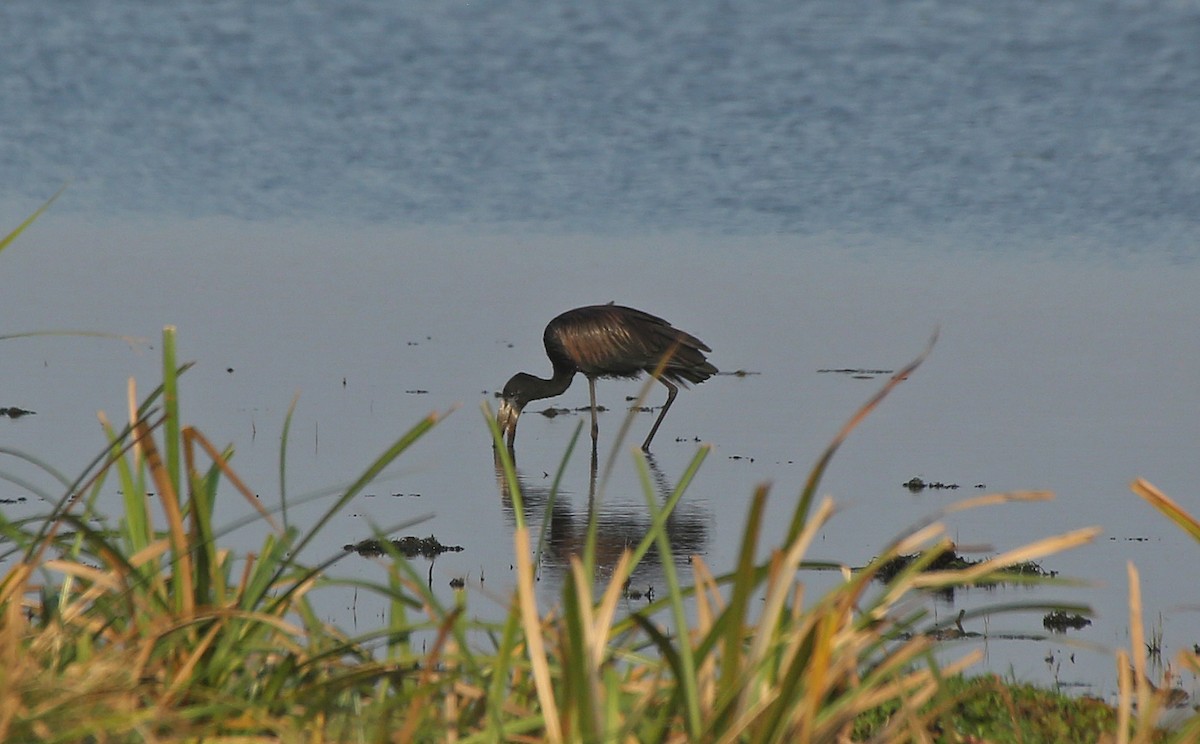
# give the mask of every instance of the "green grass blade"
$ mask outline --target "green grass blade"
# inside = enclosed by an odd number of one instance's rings
[[[561,482],[574,449],[582,432],[584,421],[579,421],[577,425],[556,471],[543,512],[541,527],[535,552],[534,565],[541,565],[541,559],[550,531],[550,527],[553,522],[553,510],[556,504]]]
[[[646,534],[632,552],[631,567],[637,565],[655,542],[660,531],[664,530],[667,521],[706,458],[712,450],[711,445],[702,445],[687,466],[672,492],[662,506],[652,511],[652,522]],[[644,463],[644,453],[638,450],[636,456]],[[648,482],[648,471],[645,476],[644,485]],[[652,493],[653,486],[648,486]]]
[[[717,625],[723,627],[722,657],[724,661],[718,683],[718,694],[732,702],[741,694],[743,689],[740,677],[741,661],[746,640],[746,629],[749,625],[748,611],[751,594],[758,585],[761,573],[754,564],[768,492],[767,485],[761,485],[756,488],[743,532],[742,543],[733,577],[730,601]]]
[[[840,446],[855,428],[889,395],[892,390],[911,375],[923,362],[931,352],[937,340],[938,333],[936,329],[924,351],[915,359],[898,372],[865,404],[846,422],[814,466],[803,489],[784,542],[790,545],[803,530],[821,479],[826,469]]]
[[[516,525],[519,529],[525,527],[525,514],[523,497],[512,454],[505,443],[495,417],[486,399],[481,405],[484,417],[493,439],[494,456],[497,464],[503,474],[510,498],[513,502]]]
[[[163,379],[163,402],[165,417],[163,425],[163,437],[165,452],[165,462],[170,483],[177,498],[181,496],[180,439],[181,424],[179,414],[178,384],[176,358],[176,330],[174,326],[165,326],[162,333]]]
[[[280,443],[279,468],[280,498],[281,518],[285,531],[289,525],[288,512],[288,502],[286,484],[286,465],[289,436],[293,417],[299,401],[298,391],[293,397],[286,412]]]
[[[0,251],[2,251],[49,208],[66,189],[68,187],[64,184],[61,188],[28,217],[14,230],[0,239]]]
[[[325,526],[383,470],[434,426],[442,418],[435,412],[429,414],[402,436],[370,465],[357,480],[353,482],[335,502],[314,524],[295,547],[293,557],[300,554]],[[282,563],[276,573],[276,580],[290,566],[290,560]]]
[[[637,460],[648,509],[652,517],[651,533],[654,537],[658,550],[678,639],[678,676],[676,680],[684,707],[686,729],[691,740],[698,740],[703,732],[700,701],[692,642],[688,632],[688,621],[668,535],[665,526],[669,509],[659,507],[645,455],[639,451]],[[668,507],[674,507],[691,477],[686,474],[668,502]],[[702,447],[688,470],[689,474],[694,474],[707,449]]]

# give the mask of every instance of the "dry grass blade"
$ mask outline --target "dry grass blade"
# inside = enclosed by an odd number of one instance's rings
[[[694,630],[695,635],[702,638],[710,635],[713,629],[715,614],[719,614],[725,606],[714,577],[701,557],[697,555],[691,558],[694,579],[696,623]],[[712,652],[703,656],[697,669],[698,683],[697,688],[700,699],[705,710],[711,710],[715,702],[718,678],[717,673],[717,655]]]
[[[243,497],[277,533],[282,533],[282,530],[262,504],[260,499],[244,483],[236,473],[229,465],[227,458],[220,453],[204,435],[192,427],[186,426],[181,429],[181,435],[190,458],[191,447],[193,443],[198,443],[226,478],[238,491]]]
[[[189,615],[194,609],[194,581],[193,564],[190,547],[187,541],[181,507],[172,480],[144,421],[138,421],[135,428],[136,435],[145,457],[145,461],[155,483],[168,525],[168,532],[177,566],[174,575],[179,587],[175,600],[181,603],[180,608]]]
[[[1146,677],[1146,664],[1145,655],[1141,650],[1145,648],[1139,573],[1131,560],[1126,564],[1129,583],[1130,637],[1135,690],[1139,714],[1144,717],[1148,713],[1151,694]]]
[[[1168,666],[1167,679],[1158,686],[1148,678],[1144,624],[1139,572],[1132,562],[1127,562],[1127,571],[1129,586],[1129,650],[1119,649],[1116,656],[1119,697],[1117,705],[1117,730],[1114,740],[1119,744],[1127,744],[1131,741],[1138,744],[1164,740],[1158,725],[1160,717],[1172,704],[1172,698],[1175,692],[1170,683],[1171,673]],[[1198,720],[1194,718],[1167,741],[1192,742],[1197,741]],[[1181,652],[1178,659],[1182,662],[1187,658],[1196,659],[1190,652]],[[1186,661],[1182,666],[1188,668]]]
[[[900,554],[916,552],[934,545],[938,541],[943,541],[947,548],[952,547],[953,543],[945,535],[945,525],[940,522],[933,522],[900,538],[889,550],[889,554]]]
[[[949,505],[943,510],[947,514],[969,509],[1018,502],[1036,502],[1053,500],[1055,494],[1051,491],[1039,490],[1029,490],[1027,491],[1013,491],[987,494],[967,498]]]
[[[517,567],[517,592],[526,645],[538,699],[541,705],[547,740],[556,744],[562,741],[561,719],[554,696],[542,633],[540,616],[537,607],[534,588],[534,570],[530,560],[531,546],[527,528],[519,527],[514,531],[514,543]]]
[[[421,666],[418,688],[419,692],[411,697],[408,702],[408,713],[405,717],[405,723],[398,735],[400,741],[412,741],[417,738],[415,734],[424,718],[423,712],[437,704],[431,699],[440,689],[434,682],[439,673],[445,670],[446,664],[443,660],[452,639],[450,630],[457,618],[459,612],[455,610],[439,624],[438,633]],[[445,701],[448,705],[454,696],[447,695]]]
[[[791,591],[792,581],[806,552],[819,531],[825,524],[833,511],[833,501],[827,497],[819,505],[814,518],[809,520],[804,530],[798,538],[791,543],[788,550],[777,562],[773,561],[771,578],[761,614],[765,621],[773,624],[782,611],[786,600]],[[771,633],[757,633],[748,654],[747,662],[754,667],[762,663],[771,645],[777,641]]]
[[[912,587],[938,587],[949,581],[956,583],[976,581],[1003,568],[1068,550],[1090,542],[1102,531],[1099,527],[1089,527],[1043,539],[999,555],[966,568],[949,571],[940,571],[923,574],[912,578]]]
[[[0,582],[0,606],[11,609],[19,605],[18,599],[27,592],[29,579],[34,567],[31,563],[22,562],[11,567]],[[15,627],[10,624],[6,623],[4,627],[8,628]]]
[[[1145,500],[1174,522],[1195,540],[1200,542],[1200,523],[1173,500],[1146,480],[1139,478],[1130,485],[1133,492]]]
[[[921,365],[931,352],[940,334],[936,328],[925,349],[911,362],[894,375],[877,393],[855,412],[834,437],[810,472],[789,528],[785,542],[790,543],[799,533],[807,516],[818,485],[826,469],[837,451],[853,430],[880,405],[893,389],[910,376]]]
[[[117,593],[123,586],[123,577],[116,573],[85,565],[74,561],[62,560],[48,560],[44,565],[47,570],[56,571],[73,578],[86,585],[86,589],[62,604],[59,610],[60,621],[65,624],[87,623],[90,610],[97,599],[108,593]],[[94,630],[99,627],[94,622],[90,627]]]
[[[594,614],[594,629],[589,635],[588,641],[591,646],[593,668],[597,674],[597,683],[599,680],[599,672],[604,660],[609,631],[612,627],[617,607],[626,581],[629,577],[633,567],[631,561],[632,553],[627,549],[622,552],[602,599]],[[573,557],[572,568],[579,562]]]
[[[604,664],[609,651],[608,642],[617,606],[622,595],[624,585],[632,567],[630,550],[625,550],[619,559],[599,604],[594,605],[592,595],[592,576],[578,556],[571,556],[570,565],[576,593],[575,618],[580,635],[582,658],[578,660],[577,676],[582,679],[590,705],[583,707],[578,714],[581,718],[587,710],[591,712],[590,731],[599,732],[604,730],[603,714],[604,704]]]
[[[1119,697],[1118,707],[1117,744],[1128,744],[1129,740],[1133,705],[1132,678],[1129,655],[1124,649],[1118,649],[1116,657]]]

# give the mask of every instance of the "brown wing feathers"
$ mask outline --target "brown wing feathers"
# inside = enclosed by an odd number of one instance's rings
[[[613,305],[601,305],[574,309],[559,316],[546,329],[545,340],[548,354],[553,358],[559,354],[585,374],[594,377],[618,377],[635,376],[644,371],[653,371],[665,355],[671,355],[662,375],[671,381],[697,383],[702,382],[718,370],[705,359],[703,352],[711,349],[693,336],[674,328],[661,318],[630,308]]]

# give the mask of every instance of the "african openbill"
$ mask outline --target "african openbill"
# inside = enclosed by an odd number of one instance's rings
[[[712,350],[696,337],[672,327],[667,321],[643,311],[611,303],[571,309],[554,318],[545,328],[544,345],[553,368],[553,376],[547,380],[525,373],[517,373],[505,385],[497,417],[501,430],[506,433],[508,446],[512,447],[520,414],[528,401],[560,395],[568,389],[577,371],[588,378],[591,406],[593,451],[598,435],[595,383],[596,378],[638,378],[644,371],[653,374],[662,366],[658,378],[668,389],[668,398],[642,446],[646,451],[678,392],[678,386],[703,382],[718,371],[704,356]]]

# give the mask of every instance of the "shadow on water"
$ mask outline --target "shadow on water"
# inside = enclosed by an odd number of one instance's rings
[[[592,455],[586,504],[579,506],[572,501],[569,490],[534,483],[517,467],[516,472],[522,498],[524,520],[529,526],[532,535],[539,536],[536,560],[539,568],[539,580],[557,589],[569,570],[572,557],[582,556],[588,537],[589,524],[594,519],[596,580],[605,580],[625,550],[633,550],[651,530],[652,520],[641,496],[619,501],[597,493],[597,459]],[[692,556],[707,551],[712,515],[709,510],[683,499],[667,518],[665,529],[675,564],[686,565]],[[652,600],[655,585],[662,584],[662,555],[653,545],[634,570],[627,588],[627,596],[636,599],[642,596]],[[517,521],[516,506],[498,456],[494,470],[507,523],[515,528]],[[665,504],[675,489],[650,453],[645,455],[655,494],[660,504]]]

